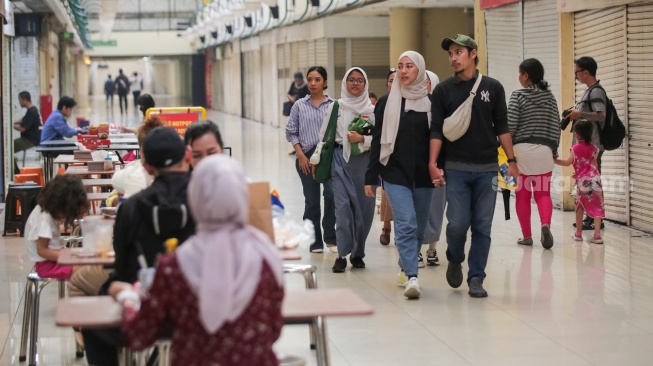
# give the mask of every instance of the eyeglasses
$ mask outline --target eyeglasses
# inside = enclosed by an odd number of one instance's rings
[[[365,84],[365,79],[360,79],[348,78],[347,81],[348,82],[352,84],[363,85]]]

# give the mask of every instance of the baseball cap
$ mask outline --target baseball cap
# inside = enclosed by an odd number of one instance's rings
[[[144,159],[147,164],[156,168],[165,168],[173,165],[181,161],[185,154],[186,147],[178,132],[169,127],[162,126],[154,129],[147,135],[143,144],[142,148]]]
[[[294,74],[294,79],[303,79],[303,75],[302,72],[299,71]]]
[[[455,43],[462,46],[469,47],[473,49],[478,49],[477,44],[474,39],[466,35],[458,34],[452,38],[446,38],[442,41],[441,46],[447,52],[452,43]]]

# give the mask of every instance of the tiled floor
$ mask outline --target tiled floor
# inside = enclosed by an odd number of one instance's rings
[[[467,294],[467,285],[452,290],[446,283],[445,243],[439,245],[442,266],[422,269],[419,274],[424,296],[418,301],[407,301],[396,284],[397,254],[394,245],[383,247],[378,242],[381,226],[377,219],[367,242],[367,269],[334,274],[330,270],[336,256],[332,254],[310,254],[305,249],[303,261],[317,266],[319,287],[348,287],[374,306],[375,314],[368,317],[328,319],[330,353],[333,366],[403,365],[652,365],[653,355],[653,237],[609,222],[605,230],[605,246],[572,241],[570,237],[573,218],[571,213],[554,212],[552,228],[556,242],[552,250],[544,250],[538,245],[531,247],[518,246],[519,228],[513,208],[513,220],[504,221],[502,203],[498,201],[485,286],[490,296],[485,299],[472,299]],[[291,216],[301,219],[303,205],[300,182],[294,169],[294,158],[287,155],[291,150],[282,130],[213,112],[209,117],[219,124],[224,134],[225,144],[233,148],[233,158],[243,163],[251,181],[267,180],[278,191]],[[0,240],[0,344],[3,344],[0,365],[17,364],[25,275],[32,265],[25,258],[22,240],[8,236]],[[55,328],[53,318],[57,287],[50,285],[44,291],[40,318],[39,360],[42,365],[65,365],[86,364],[75,360],[72,330]],[[305,357],[310,365],[316,364],[308,344],[308,329],[303,326],[287,326],[276,346],[277,351]],[[301,290],[304,281],[298,276],[287,276],[287,288]],[[539,226],[535,216],[532,225]]]

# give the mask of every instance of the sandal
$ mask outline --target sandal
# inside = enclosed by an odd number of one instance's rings
[[[517,244],[521,245],[532,246],[533,244],[533,239],[531,238],[521,238],[517,240]]]

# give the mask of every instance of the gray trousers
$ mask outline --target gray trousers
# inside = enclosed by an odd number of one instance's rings
[[[336,225],[336,233],[338,252],[339,257],[344,257],[350,254],[354,257],[364,258],[365,254],[365,241],[370,231],[373,220],[375,208],[375,198],[366,196],[364,191],[365,181],[365,175],[369,160],[369,152],[365,152],[356,156],[351,156],[348,163],[344,160],[342,148],[335,148],[332,165],[332,176],[331,180],[335,203]]]
[[[424,233],[423,244],[429,244],[440,240],[446,203],[446,189],[443,187],[433,189],[431,201],[431,205],[429,217]]]

